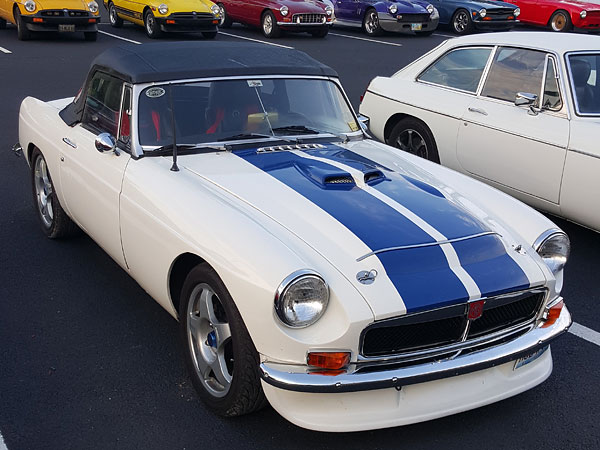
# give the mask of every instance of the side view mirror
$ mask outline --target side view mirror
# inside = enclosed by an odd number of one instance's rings
[[[514,104],[517,106],[529,106],[529,114],[533,115],[537,115],[539,112],[535,106],[536,101],[537,102],[538,97],[536,94],[521,92],[517,92]]]
[[[116,140],[111,134],[107,133],[101,133],[96,137],[95,142],[95,146],[97,150],[101,153],[105,153],[114,152],[117,154],[116,149]]]

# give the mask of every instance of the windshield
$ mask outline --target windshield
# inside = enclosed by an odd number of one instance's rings
[[[600,115],[600,76],[597,71],[600,70],[600,52],[593,54],[583,54],[571,55],[568,57],[571,79],[571,87],[576,101],[577,113],[586,114]]]
[[[227,80],[185,83],[172,85],[172,94],[169,85],[153,86],[143,90],[140,95],[138,111],[138,127],[140,144],[144,146],[160,146],[172,144],[172,133],[171,94],[173,103],[177,144],[190,145],[231,140],[277,136],[297,136],[322,133],[343,134],[359,131],[359,127],[338,86],[330,80],[314,79],[254,79],[250,80]]]

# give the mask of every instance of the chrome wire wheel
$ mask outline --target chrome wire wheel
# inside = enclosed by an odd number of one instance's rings
[[[229,391],[233,377],[233,353],[231,331],[223,305],[214,290],[207,284],[203,283],[197,285],[191,293],[187,308],[187,339],[190,353],[195,370],[204,388],[213,396],[219,398],[224,397]]]
[[[225,23],[226,19],[225,13],[226,15],[226,12],[224,7],[222,4],[218,4],[219,10],[220,15],[219,20],[218,26],[222,28]]]
[[[415,155],[423,158],[428,159],[428,150],[426,142],[422,135],[414,129],[406,129],[400,133],[396,141],[396,146],[402,150]]]
[[[379,23],[378,14],[375,10],[371,10],[367,15],[367,17],[365,21],[365,31],[369,34],[373,34],[377,32],[379,28]]]
[[[564,12],[558,11],[560,12],[555,13],[551,20],[551,27],[553,31],[555,31],[559,32],[564,31],[567,26],[568,21],[567,17]]]
[[[265,35],[271,35],[271,34],[273,30],[273,19],[271,14],[265,14],[263,20],[263,30]]]
[[[111,24],[114,25],[117,23],[118,18],[116,9],[114,5],[112,4],[111,4],[109,12],[109,16]]]
[[[53,187],[52,185],[44,158],[40,156],[36,160],[34,170],[34,182],[35,186],[38,209],[42,221],[46,228],[51,228],[54,218],[54,212],[52,202]]]
[[[466,11],[460,11],[455,15],[453,23],[453,27],[456,33],[464,33],[468,29],[470,21],[470,17],[468,15]]]
[[[150,37],[154,34],[155,26],[155,19],[153,15],[154,14],[149,13],[146,17],[146,27],[147,33]]]

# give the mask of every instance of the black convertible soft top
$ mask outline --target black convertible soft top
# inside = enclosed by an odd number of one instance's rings
[[[61,111],[60,115],[66,123],[72,126],[81,120],[87,88],[95,71],[106,72],[133,84],[198,78],[234,76],[300,75],[338,77],[337,73],[331,68],[314,59],[303,52],[287,48],[270,46],[262,44],[230,42],[169,42],[137,45],[133,44],[119,45],[104,51],[93,61],[81,96],[74,102]]]

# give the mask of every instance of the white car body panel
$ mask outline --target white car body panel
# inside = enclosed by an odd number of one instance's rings
[[[377,138],[385,142],[386,134],[400,116],[411,116],[421,120],[429,127],[435,139],[441,164],[474,177],[502,190],[539,209],[558,215],[596,230],[600,230],[600,209],[589,207],[596,202],[599,193],[596,173],[600,172],[600,157],[594,138],[600,125],[597,117],[583,117],[576,114],[565,63],[565,54],[572,51],[597,51],[596,37],[577,35],[554,36],[547,33],[512,32],[468,36],[449,40],[389,78],[377,77],[371,83],[361,105],[360,113],[370,118],[370,129]],[[519,108],[510,103],[416,81],[419,74],[450,49],[467,46],[497,46],[529,48],[546,51],[554,57],[559,75],[559,85],[564,106],[560,112],[541,111],[538,115],[529,115],[527,108]]]

